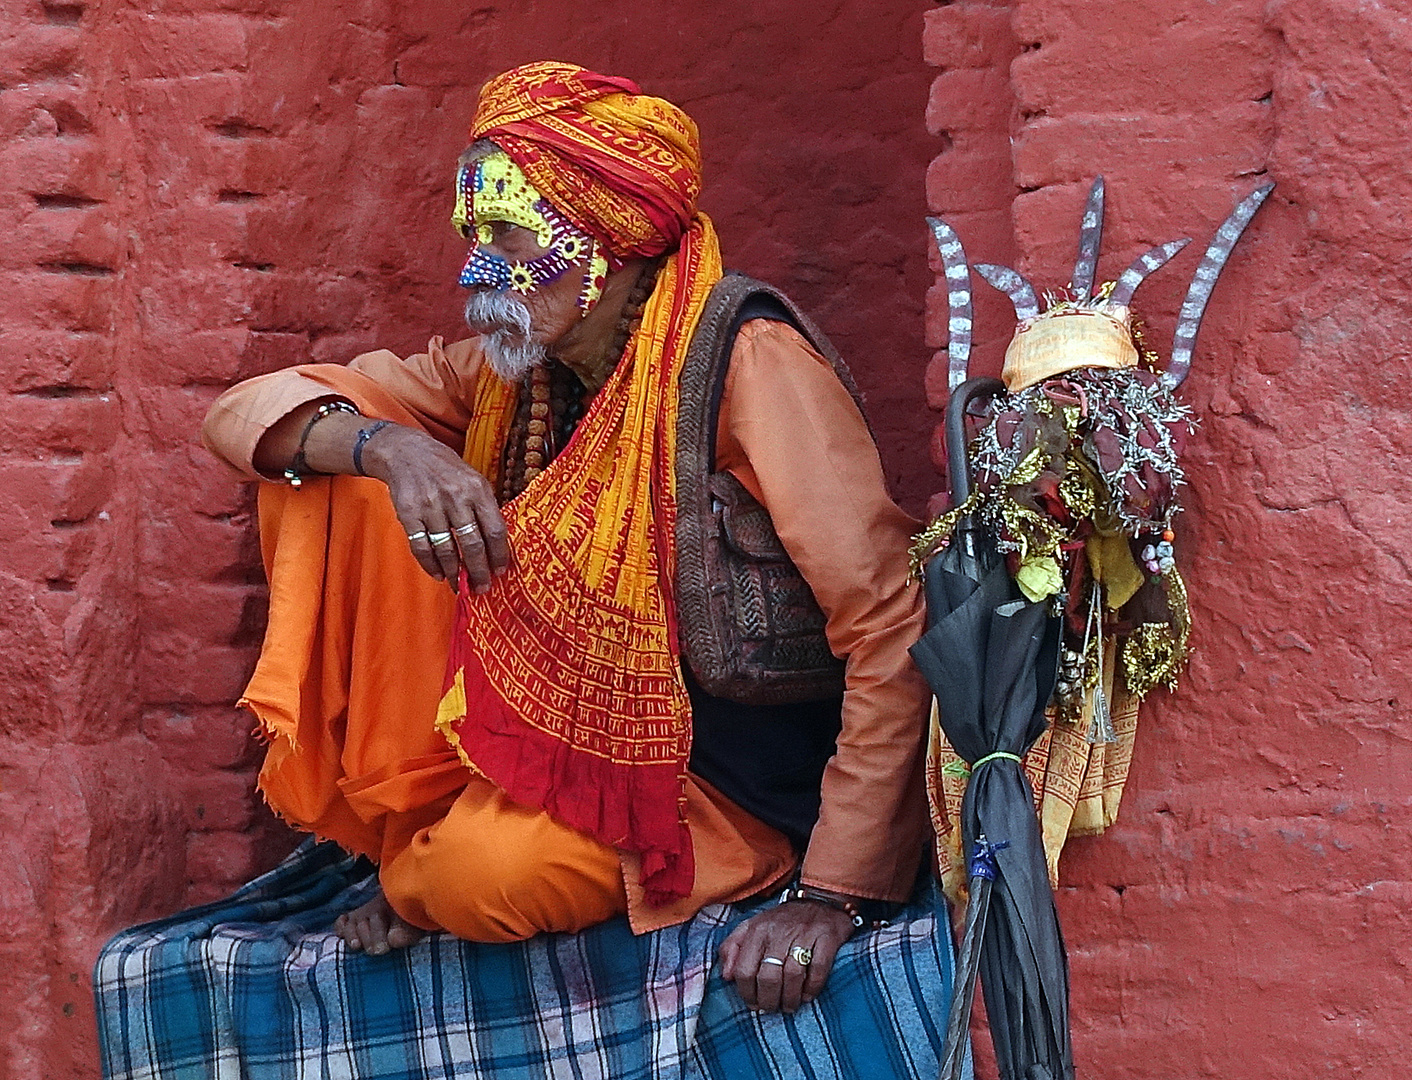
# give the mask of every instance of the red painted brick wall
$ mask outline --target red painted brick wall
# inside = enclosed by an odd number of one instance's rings
[[[1403,1077],[1412,1018],[1408,913],[1412,910],[1412,745],[1408,738],[1412,590],[1405,551],[1412,424],[1404,401],[1412,326],[1412,177],[1406,167],[1406,118],[1412,108],[1412,23],[1397,5],[1319,0],[1017,0],[993,5],[961,0],[928,13],[927,59],[942,70],[934,85],[928,121],[951,140],[929,171],[929,204],[959,223],[972,259],[1017,262],[1037,283],[1064,284],[1073,260],[1082,195],[1095,172],[1107,175],[1110,207],[1102,273],[1111,279],[1143,247],[1185,234],[1200,241],[1137,294],[1163,348],[1200,249],[1236,199],[1268,177],[1280,185],[1232,260],[1211,304],[1185,395],[1202,419],[1187,458],[1191,483],[1179,536],[1190,572],[1198,651],[1183,689],[1146,710],[1119,826],[1102,838],[1073,841],[1063,863],[1060,904],[1073,967],[1076,1052],[1081,1077]],[[929,345],[945,344],[944,292],[929,296]],[[945,372],[935,360],[929,380],[935,404],[944,398]],[[992,372],[1000,354],[992,347],[980,359]],[[987,321],[982,340],[1002,334]]]
[[[456,242],[445,225],[448,174],[478,81],[497,67],[549,54],[629,74],[684,104],[701,120],[709,170],[706,208],[718,217],[730,262],[786,285],[833,331],[869,393],[891,479],[914,508],[935,484],[923,448],[921,296],[928,285],[922,197],[961,226],[973,257],[1017,262],[1041,280],[1064,276],[1083,187],[1095,170],[1110,177],[1109,276],[1144,244],[1209,229],[1264,172],[1281,183],[1218,290],[1186,393],[1203,417],[1182,541],[1192,569],[1200,651],[1185,689],[1146,714],[1122,824],[1105,838],[1076,842],[1066,858],[1061,904],[1073,954],[1079,1067],[1085,1076],[1398,1076],[1409,1002],[1408,572],[1402,550],[1409,322],[1408,28],[1388,5],[1279,1],[960,0],[932,8],[876,0],[743,6],[610,2],[467,6],[375,0],[167,0],[138,7],[105,0],[15,0],[0,13],[0,222],[0,775],[0,1078],[94,1075],[86,968],[111,929],[219,893],[271,859],[284,839],[259,815],[249,789],[257,752],[229,706],[254,660],[263,606],[246,494],[193,446],[193,429],[218,386],[302,359],[339,360],[373,343],[412,350],[431,332],[456,332]],[[1163,341],[1194,253],[1145,286],[1145,311]],[[999,365],[1003,301],[982,303],[980,367]],[[926,345],[946,342],[933,291]],[[927,101],[920,42],[940,72]],[[939,405],[945,380],[933,365],[927,385]]]
[[[250,788],[259,752],[231,704],[253,666],[265,600],[251,526],[252,498],[195,445],[195,430],[211,398],[232,380],[308,359],[340,361],[372,345],[414,351],[433,333],[457,334],[459,245],[447,224],[451,173],[480,80],[505,66],[550,55],[625,74],[685,105],[700,120],[707,159],[706,207],[718,220],[729,264],[775,280],[813,310],[857,367],[897,491],[917,511],[935,483],[927,458],[922,299],[928,284],[922,177],[936,145],[920,124],[930,77],[921,59],[922,4],[892,0],[736,5],[653,2],[460,4],[354,0],[15,0],[0,9],[0,226],[0,796],[0,1079],[86,1077],[96,1074],[87,972],[100,942],[117,927],[220,894],[270,862],[289,841],[260,811]]]

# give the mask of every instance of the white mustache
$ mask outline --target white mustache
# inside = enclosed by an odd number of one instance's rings
[[[464,317],[469,328],[482,336],[485,356],[495,374],[507,382],[518,382],[538,363],[543,362],[545,347],[531,339],[532,319],[527,306],[507,292],[478,289],[471,292],[465,304]]]

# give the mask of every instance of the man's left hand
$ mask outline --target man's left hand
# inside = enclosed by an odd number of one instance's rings
[[[856,927],[844,912],[815,901],[801,900],[778,905],[751,918],[735,928],[720,946],[723,979],[733,982],[747,1006],[763,1011],[792,1013],[818,996],[825,985],[839,947],[852,936]],[[801,965],[791,952],[796,945],[810,951],[808,966]],[[783,963],[765,962],[767,957]]]

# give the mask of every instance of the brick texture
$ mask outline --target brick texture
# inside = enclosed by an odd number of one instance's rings
[[[927,11],[923,40],[926,63],[941,70],[932,83],[925,116],[928,131],[941,140],[942,150],[931,162],[926,173],[926,197],[930,212],[940,214],[960,232],[970,260],[1007,263],[1015,254],[1010,208],[1015,194],[1009,131],[1015,104],[1009,78],[1010,64],[1019,51],[1006,3],[962,0]],[[933,408],[943,408],[947,394],[948,363],[946,352],[948,312],[944,280],[934,245],[928,245],[937,281],[927,293],[925,329],[927,346],[936,351],[928,365],[925,384],[927,401]],[[972,374],[998,374],[1008,338],[1005,297],[983,287],[972,289],[976,319],[971,364]],[[929,446],[935,467],[945,475],[945,441],[938,425]],[[937,499],[931,509],[939,512],[945,499]]]
[[[1121,822],[1104,837],[1072,841],[1061,867],[1060,907],[1072,963],[1078,1073],[1113,1080],[1161,1077],[1403,1077],[1412,1000],[1408,977],[1412,847],[1409,843],[1409,576],[1401,541],[1410,487],[1400,456],[1412,431],[1397,389],[1406,381],[1412,295],[1406,272],[1412,188],[1403,160],[1412,82],[1412,28],[1395,6],[1307,0],[1159,3],[1154,0],[1012,0],[1003,11],[961,1],[928,13],[927,60],[942,68],[927,115],[1010,152],[1009,164],[975,162],[1008,213],[990,227],[972,221],[982,195],[965,187],[957,137],[930,168],[929,204],[959,222],[973,259],[1015,260],[1040,285],[1063,285],[1072,264],[1082,198],[1095,172],[1108,177],[1109,217],[1100,277],[1112,278],[1145,246],[1186,234],[1200,240],[1137,294],[1154,339],[1164,346],[1203,243],[1237,199],[1267,177],[1280,184],[1217,286],[1184,395],[1202,420],[1186,459],[1192,480],[1178,534],[1189,568],[1198,650],[1183,689],[1145,710]],[[975,104],[974,86],[999,86],[1012,102],[1003,120]],[[929,296],[929,345],[944,345],[944,293]],[[1009,32],[1007,79],[987,70],[988,44]],[[945,375],[932,364],[932,401],[939,403]],[[979,327],[984,340],[1004,322]]]
[[[339,362],[373,345],[413,352],[433,333],[458,334],[460,246],[448,226],[451,173],[481,80],[509,65],[550,55],[625,74],[685,105],[701,124],[707,167],[706,209],[717,219],[729,264],[778,282],[814,312],[857,368],[896,491],[917,512],[936,483],[922,441],[932,424],[923,399],[924,173],[937,144],[920,123],[930,78],[922,59],[923,11],[913,2],[760,5],[723,12],[715,5],[608,0],[586,14],[570,2],[472,5],[381,0],[163,0],[143,5],[62,0],[13,0],[0,8],[0,228],[0,678],[0,1079],[90,1077],[96,1074],[88,971],[101,941],[116,928],[219,895],[271,862],[290,841],[251,793],[260,748],[231,704],[253,665],[265,610],[249,493],[194,444],[207,403],[230,381],[310,359]]]

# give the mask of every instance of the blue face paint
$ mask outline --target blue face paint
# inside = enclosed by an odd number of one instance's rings
[[[513,290],[523,295],[558,280],[585,259],[590,263],[578,305],[586,312],[599,298],[607,268],[597,245],[562,216],[540,196],[529,207],[517,205],[536,193],[526,183],[516,188],[517,200],[487,196],[486,160],[462,169],[458,177],[458,202],[453,224],[473,241],[458,282],[464,288],[484,287],[502,291]],[[483,249],[492,234],[490,222],[498,220],[535,229],[537,242],[549,249],[545,254],[529,261],[513,263]],[[502,215],[483,219],[476,213],[478,192],[481,206],[501,210]]]
[[[459,283],[462,288],[486,287],[499,291],[505,291],[511,289],[511,266],[507,261],[499,256],[485,252],[477,241],[472,246],[467,260],[459,276]]]
[[[511,263],[499,256],[486,251],[479,239],[473,242],[459,280],[462,287],[487,286],[500,290],[512,289],[524,295],[561,278],[581,259],[592,252],[591,242],[574,232],[571,226],[545,203],[541,208],[554,228],[549,252],[530,261]]]

